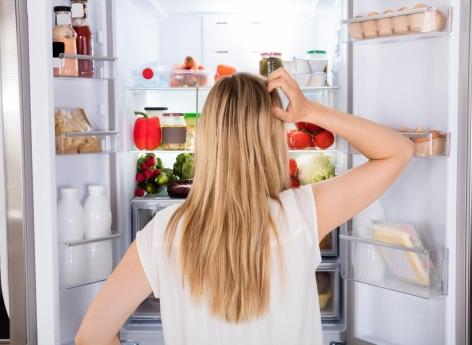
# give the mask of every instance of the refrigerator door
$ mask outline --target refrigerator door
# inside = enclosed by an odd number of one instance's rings
[[[422,298],[414,290],[418,283],[403,286],[404,278],[397,278],[383,284],[393,276],[394,268],[385,264],[385,270],[377,269],[377,278],[369,278],[383,283],[366,283],[367,278],[353,278],[358,281],[348,281],[348,344],[419,344],[450,345],[460,343],[456,327],[459,317],[455,316],[460,297],[456,293],[457,286],[463,278],[456,273],[456,264],[465,258],[456,257],[456,246],[460,232],[465,230],[457,225],[460,216],[456,209],[457,192],[462,188],[457,179],[458,163],[463,157],[457,150],[463,143],[457,133],[459,127],[470,127],[457,121],[457,98],[459,77],[463,74],[457,68],[459,57],[459,37],[463,35],[459,27],[459,20],[462,10],[461,1],[446,0],[432,2],[436,6],[442,6],[449,11],[447,30],[423,39],[412,39],[410,34],[384,39],[345,44],[345,50],[349,57],[346,65],[349,69],[348,87],[351,112],[398,130],[422,128],[430,130],[443,130],[451,133],[449,156],[434,159],[414,157],[405,172],[380,199],[385,207],[387,221],[413,225],[426,249],[445,249],[442,255],[430,254],[429,260],[437,265],[428,266],[440,277],[440,297]],[[388,10],[398,11],[399,2],[387,0],[379,1],[356,0],[344,1],[346,19]],[[371,262],[387,261],[383,255],[387,250],[374,241],[375,260],[370,257]],[[351,242],[343,240],[341,235],[340,248],[341,261],[354,260],[346,255]],[[366,161],[363,156],[352,154],[352,167]],[[359,272],[346,265],[343,269],[343,276],[352,276]],[[401,4],[411,9],[416,6],[418,2],[408,0]],[[355,268],[368,268],[356,264],[360,258],[356,255]],[[357,230],[350,225],[349,230],[356,234]],[[396,17],[409,21],[410,17]],[[369,22],[376,26],[376,21]]]
[[[27,15],[25,2],[10,0],[0,1],[0,112],[1,128],[0,157],[3,164],[0,168],[0,189],[1,193],[0,204],[0,227],[2,228],[0,250],[0,275],[3,296],[6,308],[9,313],[10,328],[7,343],[16,344],[36,344],[34,260],[32,215],[31,172],[31,156],[29,98],[27,32]]]

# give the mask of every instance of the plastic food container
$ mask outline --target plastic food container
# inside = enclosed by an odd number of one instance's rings
[[[311,73],[308,73],[304,74],[293,74],[293,76],[296,81],[300,87],[305,87],[310,86],[311,79],[312,75]]]
[[[442,13],[436,9],[428,9],[427,5],[421,4],[415,5],[415,9],[424,9],[424,12],[412,14],[408,16],[409,24],[411,32],[426,32],[439,31],[443,30],[446,19]]]
[[[311,74],[310,79],[308,86],[315,87],[322,87],[326,86],[327,74],[323,72],[317,72]]]
[[[377,23],[379,36],[389,36],[393,34],[393,21],[391,17],[386,18],[378,19]],[[390,10],[386,10],[381,14],[387,15],[391,14],[394,12]]]
[[[162,118],[163,120],[161,124],[162,134],[162,142],[161,147],[165,150],[185,150],[187,137],[186,139],[187,131],[186,124],[183,113],[165,113]]]
[[[327,72],[327,68],[328,62],[327,55],[326,51],[322,50],[309,50],[311,51],[307,51],[308,63],[311,70],[311,72]]]
[[[364,39],[364,36],[362,26],[360,22],[354,22],[356,23],[351,23],[349,26],[349,32],[351,36],[351,39],[356,40],[360,40]],[[362,16],[357,16],[354,18],[359,18]]]
[[[169,87],[201,87],[208,86],[209,76],[209,72],[205,70],[172,70],[169,74]]]
[[[148,116],[153,117],[158,117],[160,121],[161,123],[163,114],[169,109],[166,107],[145,107],[144,109]]]
[[[394,33],[399,34],[403,34],[408,33],[409,29],[409,16],[407,15],[400,15],[402,16],[397,16],[392,18],[394,27]],[[399,12],[405,11],[409,9],[405,7],[401,7],[398,11]]]
[[[289,73],[293,75],[296,74],[309,74],[311,71],[311,69],[308,61],[304,59],[297,59],[295,58],[291,60],[287,60],[283,62],[284,67]]]
[[[190,150],[194,150],[195,146],[196,124],[197,118],[199,114],[197,113],[186,113],[184,114],[184,118],[186,125],[186,149]]]
[[[363,33],[365,38],[373,38],[378,37],[378,33],[377,20],[370,20],[362,22],[361,22]],[[380,15],[376,12],[373,12],[369,13],[369,16],[373,16]]]

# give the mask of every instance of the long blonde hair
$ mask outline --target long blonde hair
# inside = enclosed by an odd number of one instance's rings
[[[240,73],[219,81],[210,91],[197,127],[195,158],[195,175],[191,192],[185,201],[172,216],[166,234],[170,254],[178,226],[180,246],[179,259],[183,274],[184,282],[188,284],[192,297],[198,300],[203,297],[208,298],[212,314],[230,322],[242,322],[256,317],[266,311],[269,302],[271,258],[270,245],[271,232],[278,239],[275,226],[269,212],[269,198],[279,201],[279,193],[288,187],[288,157],[285,131],[283,122],[273,117],[270,108],[281,103],[277,93],[268,93],[264,79],[253,75]]]

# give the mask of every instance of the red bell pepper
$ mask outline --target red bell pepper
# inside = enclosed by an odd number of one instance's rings
[[[145,113],[136,111],[134,115],[139,115],[144,116],[139,118],[135,121],[133,134],[134,138],[134,142],[136,147],[141,150],[153,150],[160,146],[161,140],[161,131],[160,122],[157,117],[150,117]]]

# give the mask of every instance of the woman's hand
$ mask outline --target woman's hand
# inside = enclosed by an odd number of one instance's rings
[[[292,123],[300,121],[303,121],[310,111],[310,108],[317,105],[311,103],[304,95],[296,82],[284,68],[279,68],[268,76],[268,83],[267,85],[269,93],[278,88],[282,89],[282,90],[289,100],[288,108],[285,110],[275,106],[272,110],[275,116],[286,122]]]

